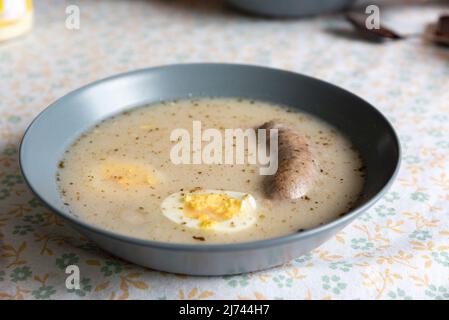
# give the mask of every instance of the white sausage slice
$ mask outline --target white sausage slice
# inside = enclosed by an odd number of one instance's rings
[[[266,129],[278,129],[278,169],[275,174],[266,178],[265,183],[265,192],[269,198],[279,200],[290,200],[305,197],[314,184],[319,174],[319,170],[317,160],[314,156],[309,145],[306,140],[295,131],[284,124],[273,121],[268,121],[259,128]]]

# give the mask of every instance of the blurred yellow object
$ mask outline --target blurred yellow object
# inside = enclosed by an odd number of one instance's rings
[[[33,9],[32,0],[0,0],[0,41],[7,40],[21,35],[27,32],[32,28],[33,20]]]

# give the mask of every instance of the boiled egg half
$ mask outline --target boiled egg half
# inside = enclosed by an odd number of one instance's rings
[[[256,205],[256,201],[254,197],[247,193],[229,191],[206,189],[192,192],[180,192],[174,193],[164,199],[161,205],[162,213],[170,220],[178,224],[192,229],[209,230],[220,232],[233,232],[240,231],[249,227],[255,223],[257,218]]]
[[[115,160],[109,159],[89,169],[86,182],[96,190],[105,193],[119,193],[125,190],[153,187],[157,185],[162,181],[159,173],[155,169],[148,165],[140,163],[120,160]]]

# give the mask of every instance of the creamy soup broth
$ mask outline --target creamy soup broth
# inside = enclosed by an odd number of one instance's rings
[[[57,177],[63,199],[72,213],[97,226],[122,234],[139,238],[165,242],[188,243],[230,243],[251,241],[272,238],[298,232],[330,222],[349,211],[360,195],[364,180],[363,166],[360,156],[348,140],[333,127],[314,117],[286,107],[263,102],[233,98],[201,98],[203,99],[173,101],[137,108],[105,120],[81,136],[66,152],[60,163]],[[192,132],[192,120],[201,120],[203,130],[207,128],[255,128],[273,119],[289,125],[307,140],[313,150],[320,169],[316,184],[305,197],[294,200],[270,200],[264,191],[263,184],[265,177],[259,174],[258,166],[250,164],[237,165],[173,164],[170,159],[170,150],[175,143],[169,140],[172,129],[184,128]],[[221,232],[210,229],[192,229],[168,219],[161,211],[161,202],[175,192],[188,192],[200,188],[243,192],[253,196],[257,204],[256,222],[246,229],[236,232]],[[133,168],[133,174],[123,181],[121,175],[126,168]]]

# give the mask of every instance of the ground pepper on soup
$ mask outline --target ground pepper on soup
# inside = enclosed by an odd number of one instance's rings
[[[105,120],[83,134],[71,145],[58,165],[58,182],[61,194],[70,211],[90,223],[118,233],[139,238],[165,242],[186,243],[237,243],[272,238],[306,230],[332,221],[351,209],[359,198],[364,182],[364,167],[358,152],[338,130],[319,119],[285,106],[240,98],[200,98],[165,102],[136,108]],[[183,129],[182,133],[193,134],[193,122],[200,123],[203,130],[213,128],[224,135],[226,129],[241,129],[266,127],[279,128],[279,167],[276,175],[260,175],[260,164],[204,163],[174,164],[170,156],[177,141],[169,140],[175,129]],[[251,149],[247,144],[244,150],[246,157]],[[196,148],[206,148],[207,144],[203,141]],[[193,141],[189,153],[196,150]],[[212,158],[219,163],[219,157],[214,154]],[[196,159],[190,154],[190,162]]]

